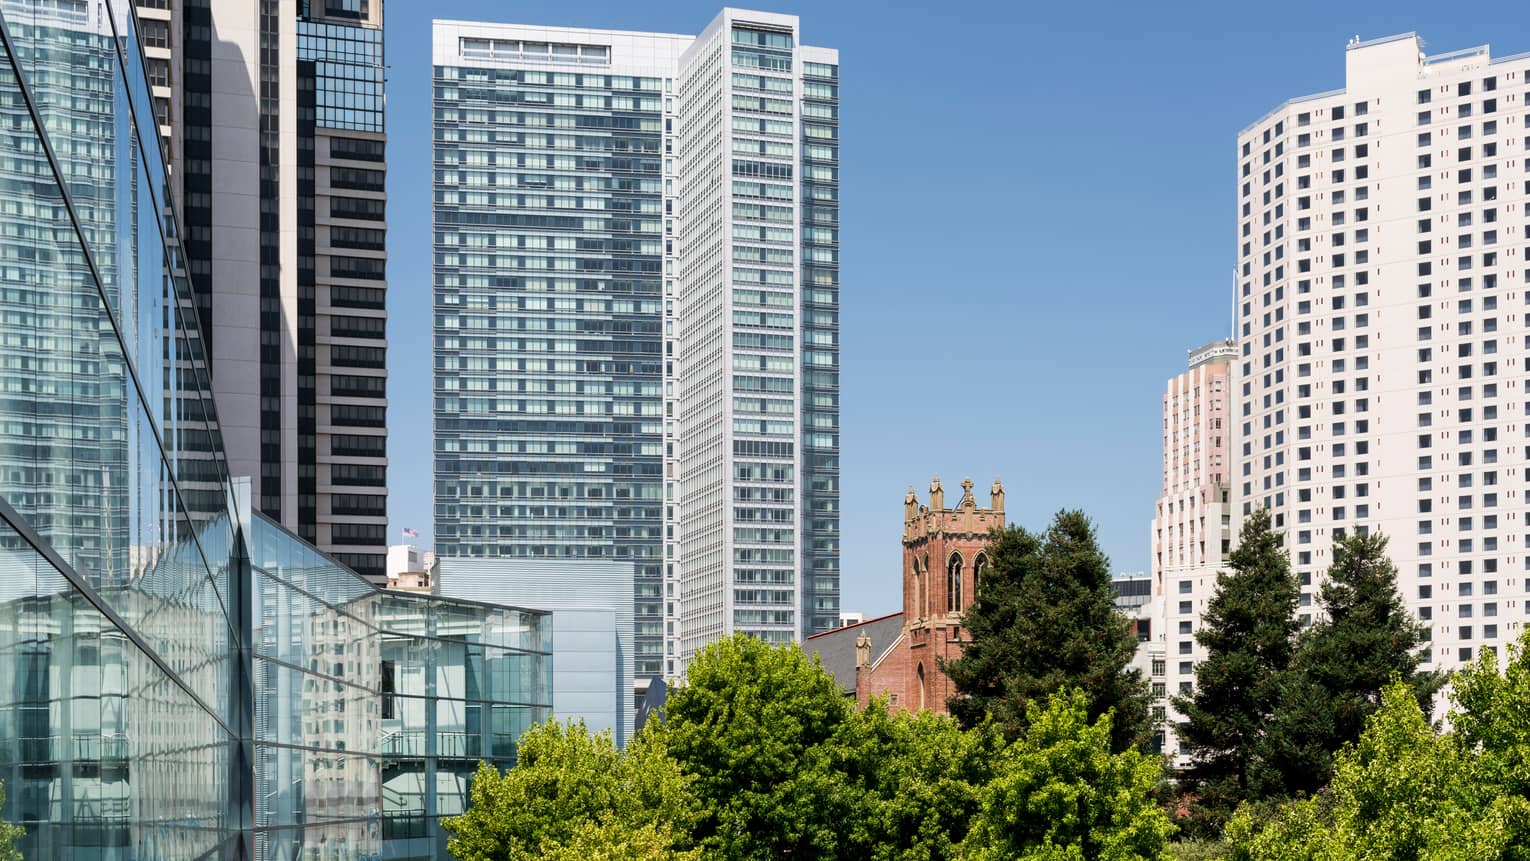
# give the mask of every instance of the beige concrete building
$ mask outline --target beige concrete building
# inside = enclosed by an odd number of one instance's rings
[[[1226,565],[1235,528],[1231,522],[1229,479],[1236,347],[1233,341],[1218,341],[1189,352],[1189,369],[1169,380],[1162,401],[1162,484],[1153,522],[1152,597],[1148,610],[1153,621],[1151,636],[1140,654],[1143,670],[1153,686],[1153,716],[1163,732],[1163,751],[1175,757],[1178,749],[1172,725],[1184,717],[1171,707],[1170,697],[1193,692],[1195,665],[1205,657],[1194,636],[1207,602],[1214,592],[1217,572]]]

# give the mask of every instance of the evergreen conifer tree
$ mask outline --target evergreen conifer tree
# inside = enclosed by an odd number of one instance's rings
[[[1229,557],[1229,569],[1218,574],[1215,592],[1205,610],[1196,638],[1206,651],[1206,658],[1198,667],[1194,695],[1177,697],[1173,704],[1186,718],[1178,727],[1179,742],[1194,758],[1188,778],[1202,813],[1220,822],[1250,793],[1249,781],[1254,759],[1278,702],[1284,672],[1291,662],[1298,625],[1294,615],[1300,593],[1279,533],[1273,529],[1268,509],[1258,509],[1244,521],[1237,547]]]
[[[1115,609],[1109,562],[1097,544],[1094,527],[1081,511],[1063,511],[1044,534],[1036,535],[1016,526],[996,531],[988,552],[991,562],[974,602],[962,620],[970,638],[961,657],[943,665],[957,692],[947,705],[964,726],[975,726],[990,716],[1009,739],[1017,738],[1029,723],[1029,707],[1066,687],[1084,690],[1091,722],[1114,708],[1111,742],[1117,752],[1143,744],[1148,735],[1148,687],[1140,672],[1129,667],[1138,645],[1125,617]]]
[[[1333,756],[1344,744],[1359,741],[1366,719],[1380,707],[1384,690],[1395,677],[1407,682],[1427,715],[1444,678],[1439,673],[1419,671],[1427,630],[1405,606],[1397,588],[1396,570],[1386,553],[1387,538],[1375,532],[1338,537],[1333,546],[1333,560],[1319,594],[1322,617],[1302,636],[1283,684],[1276,713],[1261,749],[1259,772],[1255,777],[1256,790],[1263,796],[1311,794],[1328,783],[1333,767]]]

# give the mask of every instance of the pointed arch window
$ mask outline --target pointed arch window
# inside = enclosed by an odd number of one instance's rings
[[[912,617],[917,618],[921,615],[921,597],[924,591],[924,578],[919,558],[915,556],[912,563],[913,583],[912,599],[910,608]]]
[[[930,570],[928,553],[924,553],[922,561],[922,567],[925,575],[921,580],[921,588],[918,605],[920,618],[929,618],[929,588]]]
[[[964,563],[959,553],[953,553],[948,562],[948,613],[959,613],[962,609],[962,578]]]
[[[975,600],[982,586],[982,581],[988,570],[989,566],[989,562],[985,553],[979,553],[975,559],[974,564],[973,591],[973,599]]]

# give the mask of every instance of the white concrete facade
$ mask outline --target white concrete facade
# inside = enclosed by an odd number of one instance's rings
[[[1526,612],[1530,508],[1524,490],[1527,399],[1524,349],[1527,267],[1526,101],[1530,54],[1494,60],[1486,46],[1428,57],[1416,35],[1407,34],[1348,45],[1345,88],[1284,103],[1237,135],[1238,335],[1234,518],[1265,505],[1285,537],[1301,587],[1301,619],[1311,622],[1333,539],[1344,530],[1379,530],[1388,537],[1404,601],[1433,629],[1426,667],[1447,670],[1516,639]]]
[[[837,536],[834,553],[833,606],[815,605],[813,550],[806,523],[813,515],[805,454],[812,436],[804,426],[807,350],[791,337],[807,338],[809,312],[804,306],[804,200],[804,76],[805,63],[837,67],[837,51],[800,46],[797,16],[724,9],[682,56],[678,78],[678,243],[682,251],[676,278],[678,319],[675,476],[678,480],[678,553],[681,666],[707,643],[738,629],[774,642],[793,642],[814,631],[814,610],[831,613],[821,629],[837,624]],[[757,168],[775,173],[745,173]]]

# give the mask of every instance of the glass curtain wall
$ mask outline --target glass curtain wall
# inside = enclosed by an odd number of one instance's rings
[[[463,809],[469,774],[480,758],[510,765],[520,731],[550,712],[550,622],[545,614],[381,591],[249,509],[248,483],[227,476],[196,307],[176,253],[176,230],[135,21],[126,0],[0,0],[0,776],[7,794],[0,816],[27,829],[21,848],[27,858],[118,859],[438,857],[441,817]]]
[[[243,800],[234,779],[240,741],[237,692],[248,687],[229,589],[239,555],[202,349],[185,282],[168,276],[176,267],[160,215],[167,211],[163,165],[133,19],[101,0],[0,0],[0,580],[0,775],[7,791],[3,817],[26,827],[25,857],[126,858],[242,857]]]
[[[296,858],[324,848],[342,857],[445,858],[440,818],[461,813],[466,808],[469,777],[482,759],[504,768],[514,764],[516,740],[527,727],[549,717],[551,696],[551,625],[546,613],[379,590],[257,513],[251,529],[254,613],[256,855],[261,858]]]

